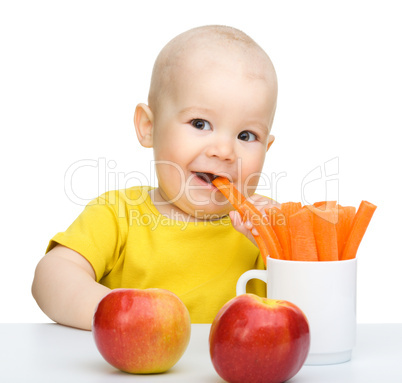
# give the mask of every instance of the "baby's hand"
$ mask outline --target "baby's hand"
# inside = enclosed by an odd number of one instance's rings
[[[229,213],[232,223],[233,227],[238,231],[243,234],[251,241],[257,246],[257,244],[254,238],[254,235],[258,235],[257,229],[253,226],[253,222],[252,217],[248,216],[245,217],[245,220],[243,220],[238,211],[234,210]],[[273,200],[267,197],[256,194],[247,199],[252,202],[255,207],[261,212],[263,216],[267,216],[266,215],[265,209],[271,207],[276,207],[280,208],[280,204]]]

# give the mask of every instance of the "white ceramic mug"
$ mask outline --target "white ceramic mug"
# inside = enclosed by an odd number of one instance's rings
[[[356,291],[357,259],[323,262],[308,262],[280,260],[267,257],[267,270],[249,270],[240,277],[237,283],[236,291],[237,295],[245,294],[247,282],[252,279],[259,279],[267,283],[267,297],[272,299],[287,300],[297,305],[305,314],[309,322],[311,340],[309,354],[305,363],[309,365],[335,364],[351,360],[352,350],[355,344],[356,332]]]

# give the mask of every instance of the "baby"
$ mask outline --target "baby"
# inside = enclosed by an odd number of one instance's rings
[[[139,143],[145,147],[153,148],[158,184],[156,188],[143,186],[108,192],[91,202],[68,229],[52,238],[45,255],[37,266],[32,288],[33,295],[41,309],[54,321],[77,328],[90,329],[94,309],[101,298],[114,288],[165,288],[177,294],[187,306],[193,323],[210,323],[224,303],[235,296],[236,280],[248,269],[263,268],[264,264],[251,233],[253,229],[251,221],[243,222],[238,214],[211,182],[217,175],[229,178],[243,194],[249,197],[261,211],[272,200],[254,194],[263,166],[266,153],[275,138],[270,133],[275,113],[277,94],[277,83],[275,70],[267,54],[249,37],[237,29],[221,26],[206,26],[189,30],[176,37],[163,48],[156,60],[152,74],[148,104],[139,104],[135,109],[134,123]],[[249,291],[264,296],[265,284],[254,281],[249,284]]]

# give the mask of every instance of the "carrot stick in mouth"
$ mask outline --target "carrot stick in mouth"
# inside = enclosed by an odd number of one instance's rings
[[[234,186],[232,182],[230,182],[227,178],[221,177],[216,177],[212,182],[225,197],[237,211],[239,207],[246,199]]]
[[[346,260],[355,258],[357,253],[358,248],[369,224],[372,217],[377,206],[367,201],[362,201],[354,217],[349,235],[346,242],[342,253],[341,260]]]
[[[268,247],[266,242],[264,238],[261,236],[259,231],[257,229],[258,235],[255,235],[252,231],[252,234],[255,240],[260,251],[261,255],[263,258],[265,260],[269,253]],[[243,221],[249,220],[250,216],[250,211],[248,207],[244,204],[240,204],[242,205],[238,205],[237,211],[239,212],[241,217],[242,217]],[[261,218],[257,215],[255,215],[253,219],[253,224],[255,224],[254,220],[258,220]]]
[[[247,220],[251,222],[258,233],[258,235],[253,235],[260,250],[261,255],[265,264],[266,264],[266,258],[269,256],[273,258],[282,259],[282,249],[279,241],[272,227],[264,221],[264,216],[254,205],[241,194],[229,180],[223,177],[217,177],[212,182],[222,193],[229,201],[232,205],[240,214],[243,220]]]
[[[272,258],[283,259],[283,253],[281,245],[277,236],[274,230],[271,225],[266,223],[263,215],[249,200],[245,200],[243,204],[245,211],[249,212],[250,217],[253,225],[256,229],[259,235],[257,236],[261,237],[265,245],[267,252],[262,255],[265,261],[268,255]]]

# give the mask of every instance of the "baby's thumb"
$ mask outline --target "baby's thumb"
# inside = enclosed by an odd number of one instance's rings
[[[244,235],[257,246],[256,242],[251,232],[253,228],[250,222],[244,222],[240,215],[237,211],[231,211],[229,214],[233,226],[236,230]]]

